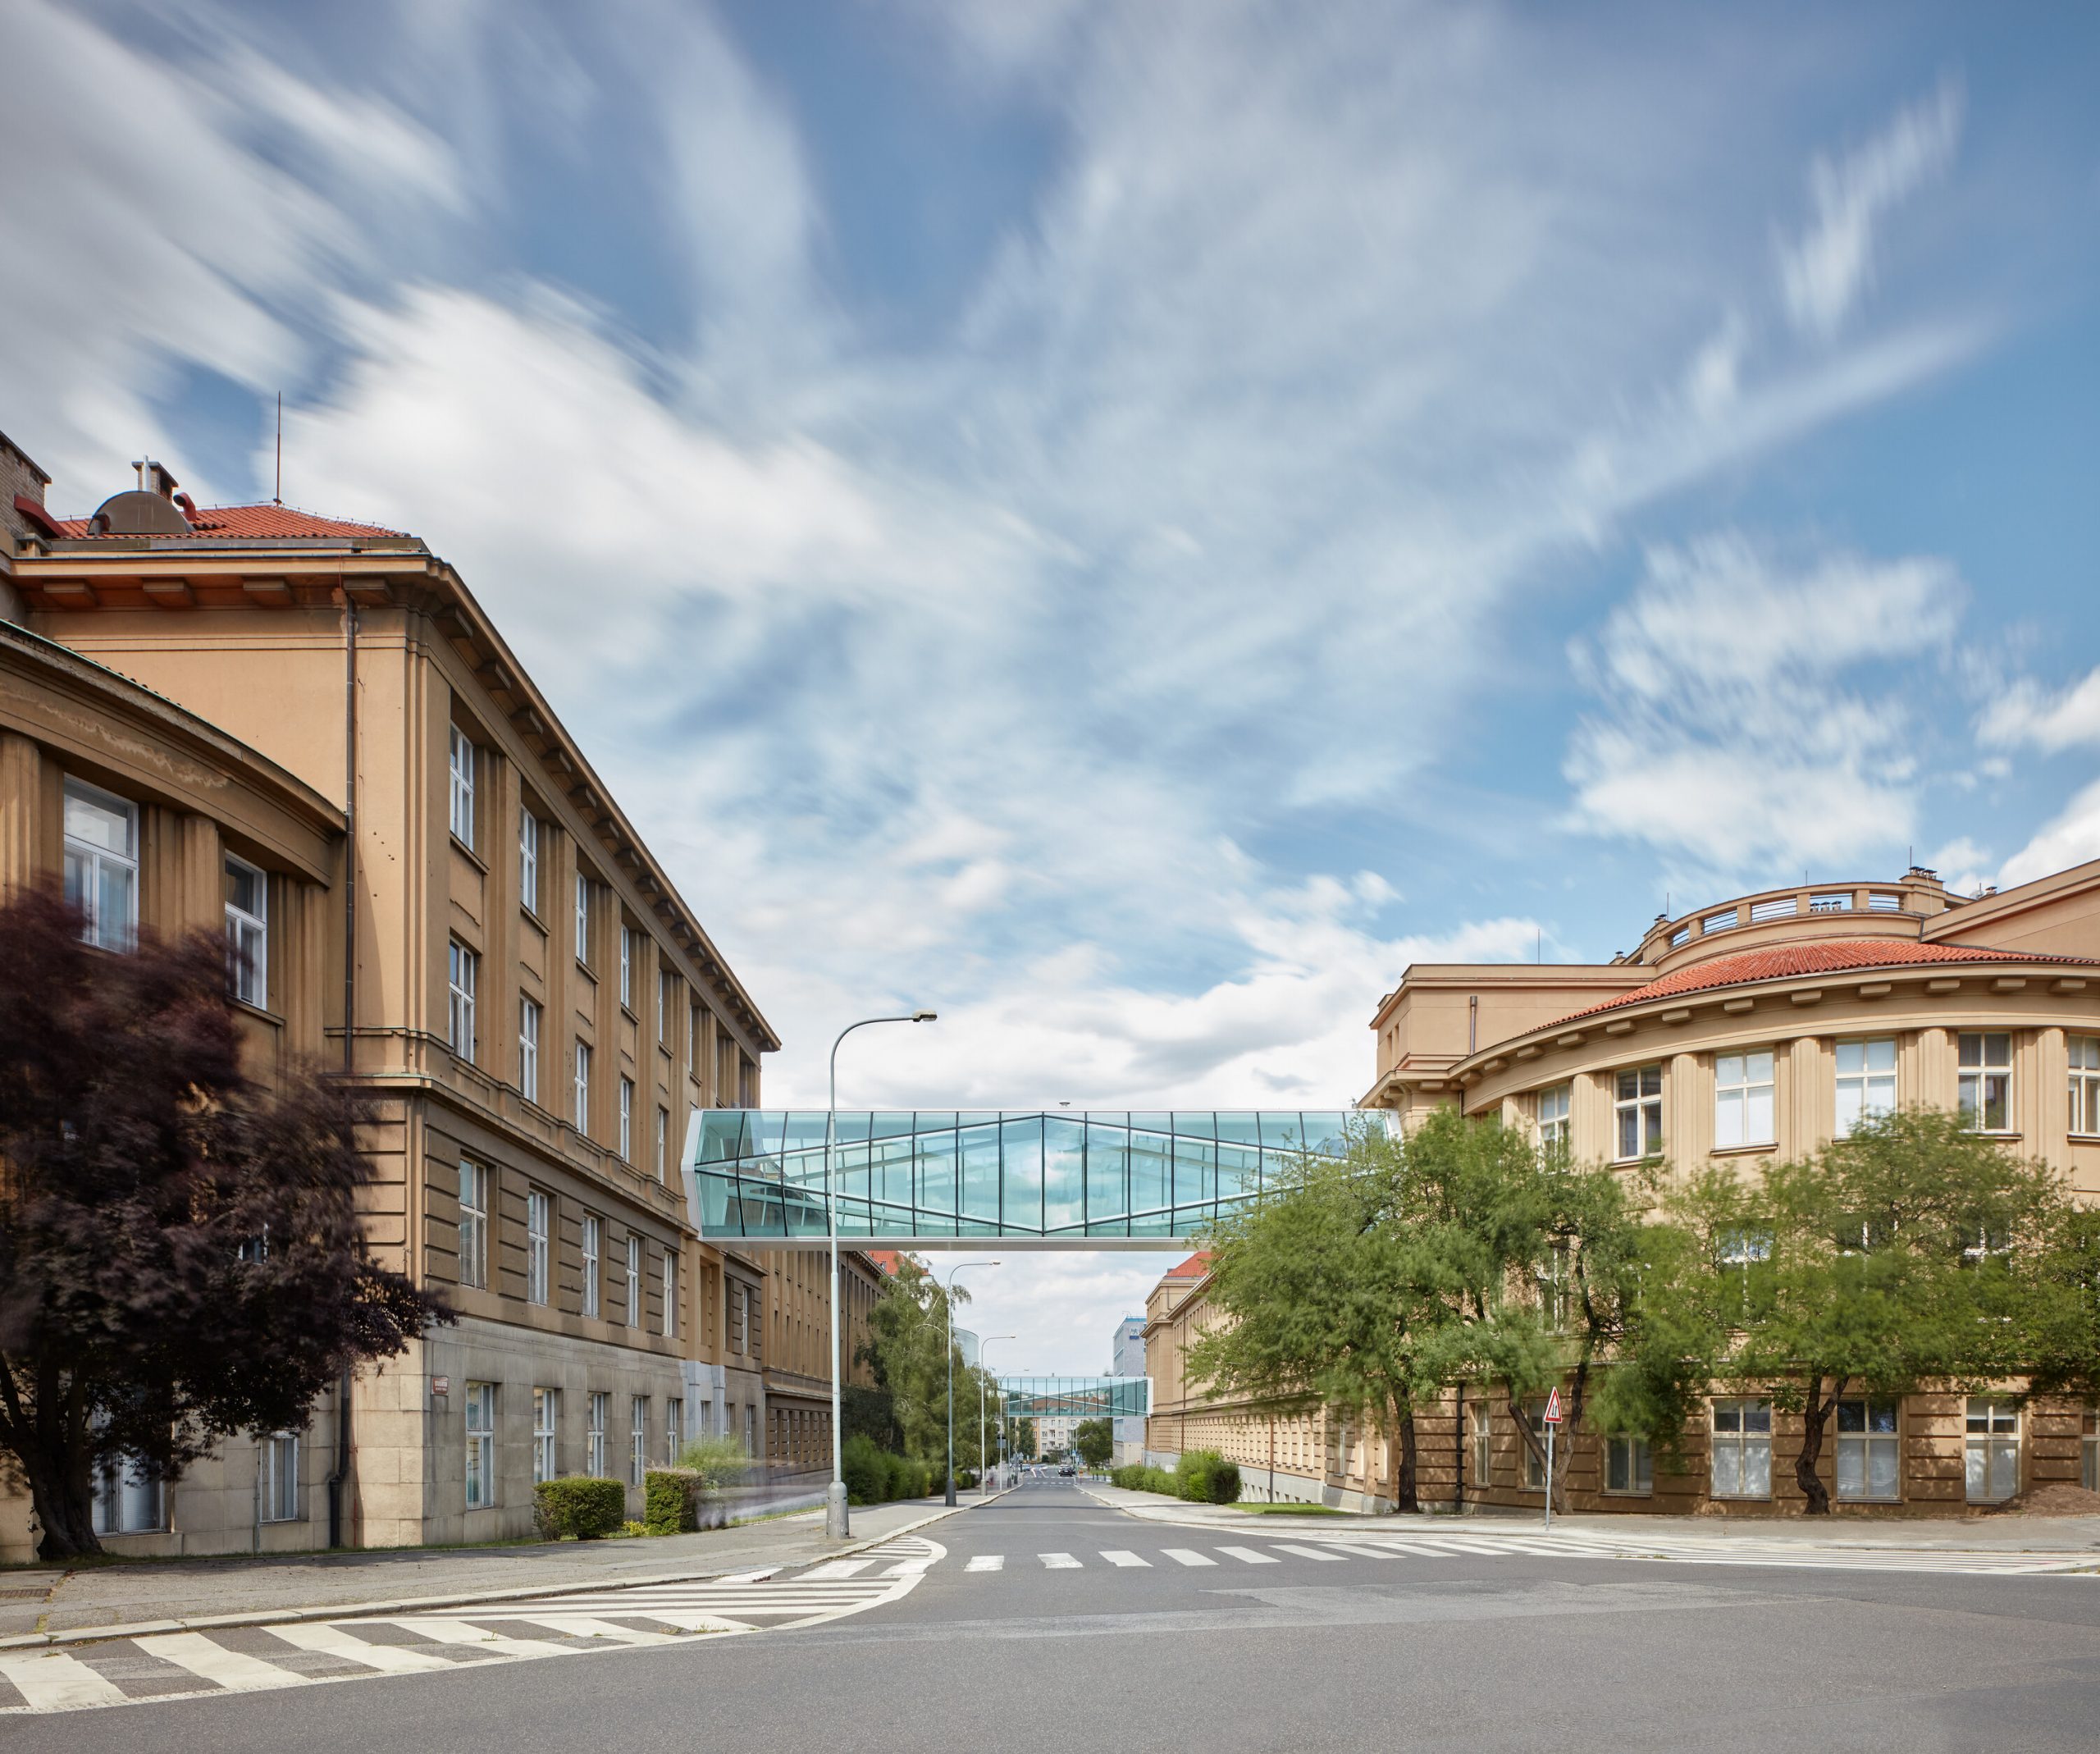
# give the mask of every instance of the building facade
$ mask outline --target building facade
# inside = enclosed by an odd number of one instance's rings
[[[1145,1319],[1142,1315],[1125,1317],[1117,1325],[1112,1337],[1111,1375],[1119,1377],[1141,1377],[1146,1374],[1144,1342]],[[1120,1416],[1112,1421],[1113,1462],[1117,1466],[1142,1460],[1144,1446],[1144,1419]]]
[[[642,1474],[698,1434],[726,1432],[777,1468],[811,1455],[829,1357],[808,1338],[828,1318],[827,1281],[792,1253],[702,1245],[680,1172],[692,1118],[705,1107],[753,1105],[774,1035],[650,850],[454,570],[412,535],[268,505],[199,509],[157,464],[87,518],[60,518],[43,505],[46,477],[16,447],[0,442],[7,473],[0,603],[16,660],[104,679],[74,740],[155,703],[192,758],[142,770],[65,742],[11,687],[2,704],[0,883],[58,868],[61,816],[106,839],[131,834],[143,920],[234,925],[235,860],[258,908],[244,925],[267,952],[270,984],[242,998],[262,1051],[294,1053],[351,1072],[377,1107],[364,1233],[377,1258],[446,1294],[459,1319],[354,1382],[345,1432],[306,1434],[310,1467],[338,1477],[333,1528],[345,1545],[484,1541],[529,1533],[535,1479],[582,1472],[626,1479],[638,1515]],[[126,1542],[175,1552],[252,1545],[191,1507],[194,1474]],[[295,1545],[315,1545],[311,1479],[298,1495]],[[872,1303],[874,1269],[851,1258],[856,1313]],[[303,838],[261,834],[268,811],[303,820]],[[240,794],[197,751],[249,776]]]
[[[1653,923],[1633,952],[1592,966],[1445,965],[1412,966],[1375,1014],[1377,1076],[1362,1106],[1391,1110],[1408,1126],[1441,1104],[1515,1128],[1579,1161],[1632,1163],[1659,1157],[1666,1174],[1719,1159],[1744,1168],[1811,1152],[1865,1117],[1901,1105],[1936,1105],[2058,1172],[2078,1200],[2100,1201],[2100,861],[2001,892],[1962,898],[1919,868],[1892,882],[1806,884],[1738,897]],[[2023,1405],[2010,1384],[2000,1395],[1926,1395],[1842,1404],[1824,1461],[1826,1481],[1841,1511],[1942,1513],[2056,1482],[2094,1487],[2100,1459],[2093,1408],[2038,1399]],[[1392,1462],[1379,1435],[1317,1415],[1271,1418],[1264,1409],[1211,1401],[1181,1379],[1181,1350],[1209,1318],[1196,1262],[1162,1280],[1148,1308],[1148,1356],[1160,1399],[1147,1442],[1154,1451],[1215,1446],[1240,1462],[1258,1495],[1274,1465],[1281,1496],[1370,1505],[1391,1501]],[[1570,1500],[1577,1509],[1769,1514],[1798,1510],[1798,1423],[1762,1396],[1716,1397],[1683,1437],[1683,1467],[1664,1473],[1643,1444],[1568,1432]],[[1419,1492],[1425,1505],[1540,1505],[1544,1483],[1505,1407],[1477,1394],[1454,1394],[1418,1414]]]

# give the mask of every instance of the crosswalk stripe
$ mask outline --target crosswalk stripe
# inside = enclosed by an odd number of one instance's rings
[[[1136,1568],[1150,1569],[1149,1562],[1126,1550],[1106,1550],[1099,1555],[1114,1566],[1120,1568]]]
[[[1336,1551],[1360,1556],[1384,1558],[1397,1556],[1397,1549],[1388,1546],[1374,1546],[1361,1542],[1335,1542],[1322,1544],[1330,1546]]]
[[[221,1646],[199,1633],[179,1633],[135,1639],[135,1647],[144,1654],[172,1663],[226,1689],[236,1691],[268,1689],[301,1684],[306,1678],[294,1671]]]
[[[529,1623],[568,1636],[597,1638],[636,1646],[657,1646],[684,1642],[672,1635],[625,1627],[605,1619],[581,1615],[535,1614],[529,1617]]]
[[[1182,1548],[1168,1548],[1162,1550],[1166,1556],[1185,1566],[1193,1567],[1215,1566],[1216,1561],[1207,1555],[1192,1550]]]
[[[1052,1569],[1082,1569],[1080,1561],[1070,1553],[1054,1552],[1040,1554],[1039,1557],[1045,1568]]]
[[[340,1657],[381,1673],[429,1672],[458,1668],[460,1664],[420,1648],[365,1641],[336,1625],[306,1623],[270,1628],[272,1636],[299,1649]]]
[[[564,1653],[568,1647],[547,1641],[513,1638],[463,1619],[418,1617],[398,1619],[391,1623],[438,1642],[457,1644],[496,1655],[516,1657],[539,1657]],[[530,1610],[500,1615],[505,1620],[519,1618]]]
[[[14,1686],[31,1709],[41,1711],[69,1709],[122,1702],[126,1697],[121,1689],[89,1665],[65,1652],[52,1651],[29,1655],[0,1655],[0,1678]]]
[[[965,1567],[966,1572],[988,1572],[1002,1570],[1003,1567],[1004,1555],[979,1555],[970,1559]]]
[[[1233,1546],[1222,1546],[1218,1551],[1248,1564],[1265,1564],[1281,1563],[1273,1556],[1249,1547]]]
[[[871,1557],[831,1561],[818,1566],[804,1574],[801,1581],[823,1581],[852,1578],[874,1562]]]
[[[1293,1543],[1280,1542],[1275,1544],[1279,1551],[1311,1560],[1334,1562],[1346,1562],[1342,1554]]]

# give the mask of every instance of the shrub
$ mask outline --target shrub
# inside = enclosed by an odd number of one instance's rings
[[[864,1506],[881,1503],[889,1496],[888,1464],[892,1460],[865,1434],[857,1433],[846,1438],[842,1448],[842,1466],[850,1504]]]
[[[646,1537],[649,1532],[646,1523],[629,1519],[622,1523],[619,1531],[619,1538],[635,1538]]]
[[[979,1475],[975,1471],[966,1468],[957,1469],[956,1476],[956,1483],[959,1491],[974,1490],[979,1483]]]
[[[1171,1496],[1179,1496],[1176,1476],[1173,1473],[1153,1466],[1148,1466],[1144,1469],[1143,1490]]]
[[[645,1474],[644,1522],[651,1535],[667,1535],[693,1531],[699,1527],[698,1510],[704,1483],[703,1478],[697,1471],[682,1469],[650,1470]]]
[[[1133,1491],[1151,1490],[1148,1482],[1148,1476],[1159,1471],[1150,1469],[1141,1463],[1125,1464],[1115,1469],[1111,1474],[1112,1483],[1121,1489]]]
[[[544,1539],[556,1540],[572,1535],[580,1540],[598,1539],[619,1530],[625,1515],[626,1487],[617,1480],[573,1475],[537,1483],[534,1490],[535,1523]]]
[[[1186,1501],[1224,1505],[1236,1502],[1241,1495],[1241,1480],[1237,1464],[1226,1460],[1217,1451],[1199,1450],[1185,1453],[1180,1459],[1175,1482],[1178,1496]]]
[[[679,1453],[678,1466],[701,1476],[702,1491],[713,1494],[746,1483],[752,1462],[739,1439],[724,1435],[699,1437],[686,1444]]]

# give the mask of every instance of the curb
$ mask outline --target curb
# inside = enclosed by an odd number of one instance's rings
[[[573,1592],[582,1585],[541,1583],[534,1586],[367,1602],[141,1621],[0,1637],[0,1651],[46,1648],[176,1632],[341,1620],[429,1611],[484,1604],[525,1601]],[[878,1535],[848,1542],[811,1560],[783,1560],[770,1566],[732,1571],[686,1569],[591,1583],[587,1587],[600,1592],[648,1587],[732,1577],[759,1582],[778,1571],[851,1555],[1006,1495],[1011,1487],[988,1498],[947,1507]]]

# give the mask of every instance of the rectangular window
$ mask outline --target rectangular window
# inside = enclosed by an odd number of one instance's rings
[[[1572,1086],[1565,1084],[1540,1091],[1537,1100],[1540,1145],[1543,1153],[1564,1159],[1569,1149]]]
[[[267,1008],[267,879],[262,870],[229,855],[225,858],[225,916],[227,943],[228,990],[235,999],[259,1008]]]
[[[1892,1038],[1838,1042],[1835,1045],[1836,1084],[1835,1134],[1841,1137],[1851,1135],[1864,1122],[1892,1112],[1896,1105],[1897,1042]]]
[[[1527,1490],[1544,1491],[1545,1483],[1543,1455],[1527,1444],[1524,1446],[1523,1482]],[[1525,1412],[1527,1423],[1542,1451],[1546,1432],[1545,1416],[1547,1403],[1543,1398],[1526,1402]]]
[[[664,1466],[671,1468],[678,1467],[683,1440],[684,1403],[682,1397],[667,1398],[664,1425],[665,1444]]]
[[[2082,1135],[2100,1135],[2100,1036],[2071,1036],[2067,1039],[2069,1064],[2069,1127],[2071,1133]]]
[[[688,1020],[687,1062],[689,1071],[696,1078],[701,1073],[701,1008],[697,1002],[692,1002],[687,1007]]]
[[[477,954],[455,939],[450,941],[449,970],[449,1039],[453,1053],[472,1063],[476,1057],[476,998],[478,958]]]
[[[1716,1055],[1715,1149],[1774,1143],[1774,1055],[1769,1049],[1742,1053],[1723,1053]]]
[[[1605,1490],[1608,1493],[1640,1496],[1653,1492],[1653,1465],[1651,1447],[1646,1438],[1619,1433],[1607,1438],[1605,1447]]]
[[[495,1386],[493,1383],[470,1382],[465,1385],[466,1472],[466,1505],[468,1509],[487,1507],[495,1504],[496,1482],[494,1464]]]
[[[70,778],[64,784],[64,890],[66,901],[85,916],[82,938],[90,944],[109,951],[127,952],[135,941],[138,887],[138,815],[136,806]]]
[[[2011,1401],[1988,1397],[1970,1397],[1966,1409],[1965,1459],[1966,1496],[1970,1502],[1997,1502],[2014,1496],[2019,1489],[2020,1461],[2020,1425],[2018,1408]]]
[[[632,1162],[633,1159],[632,1140],[632,1110],[635,1086],[631,1080],[622,1076],[619,1084],[619,1150],[622,1159]]]
[[[1618,1161],[1635,1161],[1662,1151],[1662,1071],[1659,1065],[1618,1072],[1616,1076],[1614,1103],[1616,1155]]]
[[[656,1020],[659,1045],[669,1046],[671,1040],[670,1021],[673,1007],[673,976],[669,970],[659,970],[659,1000]]]
[[[1772,1405],[1769,1399],[1726,1398],[1713,1401],[1710,1491],[1714,1497],[1765,1499],[1770,1497]]]
[[[530,809],[521,806],[519,815],[519,893],[521,907],[537,916],[541,907],[539,869],[540,824]]]
[[[1970,1127],[1980,1131],[2009,1131],[2011,1039],[2009,1033],[1961,1033],[1958,1038],[1958,1102],[1962,1117]]]
[[[582,1313],[587,1318],[597,1318],[600,1312],[600,1290],[602,1222],[598,1216],[586,1213],[581,1222],[582,1274]]]
[[[291,1522],[299,1519],[299,1439],[292,1431],[277,1431],[263,1440],[261,1447],[262,1477],[262,1519],[267,1522]]]
[[[669,1112],[660,1106],[656,1109],[655,1153],[655,1172],[660,1180],[666,1180],[668,1172],[668,1141]]]
[[[1472,1483],[1477,1487],[1486,1488],[1491,1482],[1491,1414],[1490,1407],[1480,1405],[1472,1409]]]
[[[661,1268],[663,1306],[662,1320],[662,1333],[668,1337],[676,1336],[677,1332],[678,1253],[667,1249],[662,1258]]]
[[[1901,1498],[1899,1405],[1895,1400],[1861,1399],[1841,1400],[1837,1407],[1836,1491],[1840,1500],[1895,1501]]]
[[[474,844],[475,746],[458,725],[450,727],[450,824],[451,834],[464,847],[471,850]]]
[[[634,933],[623,924],[619,934],[619,1000],[622,1007],[632,1011],[633,1003],[632,973]]]
[[[543,1305],[549,1302],[551,1199],[546,1193],[533,1189],[527,1195],[527,1302]]]
[[[649,1398],[635,1395],[631,1400],[631,1419],[630,1484],[638,1487],[644,1485],[647,1464]]]
[[[2086,1491],[2100,1491],[2100,1414],[2089,1407],[2083,1413],[2081,1450],[2081,1482]]]
[[[535,1483],[554,1479],[558,1474],[556,1449],[559,1391],[553,1387],[534,1387],[533,1395],[532,1470]]]
[[[97,1535],[158,1532],[166,1526],[164,1483],[147,1464],[119,1460],[107,1464],[95,1478],[91,1522]]]
[[[573,1118],[575,1129],[587,1136],[589,1131],[589,1091],[591,1067],[591,1050],[588,1044],[578,1041],[575,1048],[573,1095]]]
[[[518,1039],[519,1056],[518,1084],[521,1094],[527,1099],[537,1103],[540,1094],[538,1073],[539,1048],[542,1007],[531,998],[521,998],[519,1036]]]
[[[631,1234],[626,1238],[626,1326],[638,1329],[641,1325],[642,1242],[640,1236]]]
[[[587,1473],[594,1478],[605,1478],[606,1441],[609,1413],[609,1393],[595,1391],[588,1396]]]
[[[579,871],[575,879],[574,913],[574,953],[576,960],[587,968],[590,965],[590,879]]]
[[[483,1287],[486,1285],[486,1258],[488,1172],[486,1167],[463,1158],[459,1165],[459,1282],[466,1286]]]

